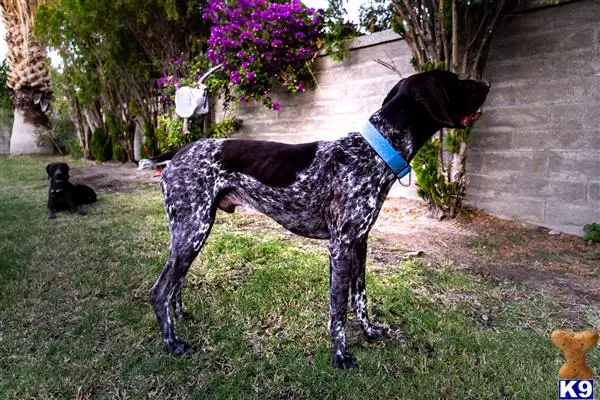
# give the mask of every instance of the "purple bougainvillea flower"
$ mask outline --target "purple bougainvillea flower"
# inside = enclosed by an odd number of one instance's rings
[[[240,80],[240,77],[239,72],[234,70],[230,72],[230,78],[232,83],[235,84],[239,84]]]
[[[273,103],[269,96],[272,86],[278,81],[291,91],[303,92],[304,88],[298,80],[302,76],[309,76],[307,62],[317,53],[323,18],[323,11],[305,7],[300,0],[289,0],[285,2],[278,0],[238,0],[232,1],[208,0],[203,11],[203,18],[211,23],[210,34],[206,56],[213,65],[223,64],[222,76],[228,78],[240,100],[259,100],[274,110],[279,110],[279,103]]]
[[[279,111],[280,109],[280,104],[278,103],[273,103],[272,105],[272,109],[275,111]]]

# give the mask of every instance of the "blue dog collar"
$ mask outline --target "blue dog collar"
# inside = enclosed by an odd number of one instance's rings
[[[399,180],[409,173],[411,169],[409,164],[404,159],[391,145],[375,127],[368,121],[359,131],[362,136],[373,149],[385,162],[392,170]]]

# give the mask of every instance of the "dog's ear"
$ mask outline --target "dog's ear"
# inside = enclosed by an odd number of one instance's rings
[[[54,163],[51,163],[46,166],[47,175],[49,180],[51,178],[51,174],[53,169],[55,165]]]
[[[435,120],[447,126],[452,127],[456,125],[455,121],[451,118],[449,110],[449,98],[443,84],[439,78],[435,76],[431,76],[426,79],[418,86],[414,88],[414,96],[416,101],[423,106],[431,117]]]
[[[384,99],[382,105],[383,106],[396,96],[396,95],[400,89],[401,86],[405,79],[402,79],[391,89]]]

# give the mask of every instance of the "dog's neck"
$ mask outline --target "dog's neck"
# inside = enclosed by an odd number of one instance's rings
[[[431,120],[429,116],[424,113],[422,108],[415,105],[413,101],[405,100],[401,98],[393,100],[381,109],[372,115],[369,120],[378,131],[389,141],[396,151],[400,153],[407,162],[409,163],[419,150],[429,139],[434,134],[442,128],[439,125]]]

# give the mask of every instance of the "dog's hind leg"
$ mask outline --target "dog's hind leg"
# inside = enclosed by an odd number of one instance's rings
[[[352,270],[350,289],[351,293],[351,308],[355,313],[364,335],[368,341],[379,341],[391,338],[389,329],[374,324],[369,320],[367,308],[367,302],[365,277],[367,248],[367,240],[365,240],[356,247],[357,254],[357,261]]]
[[[169,353],[174,355],[191,354],[192,350],[188,344],[176,336],[170,314],[170,305],[174,300],[176,305],[178,297],[180,301],[180,293],[181,285],[190,266],[198,254],[210,231],[214,220],[215,211],[210,202],[202,203],[203,209],[195,210],[189,205],[179,204],[173,208],[166,196],[165,201],[171,232],[171,243],[168,257],[163,270],[150,292],[150,296],[160,329],[165,350]],[[181,302],[175,308],[175,313],[181,312]]]

